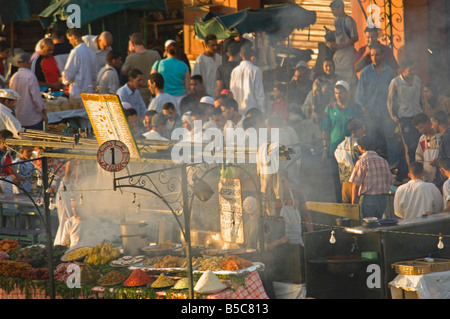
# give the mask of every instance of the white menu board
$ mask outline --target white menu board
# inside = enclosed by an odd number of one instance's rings
[[[244,241],[244,230],[242,208],[242,200],[241,183],[239,179],[221,178],[219,184],[219,198],[220,214],[221,234],[222,238],[225,242],[242,244]]]
[[[140,154],[124,113],[120,99],[118,95],[110,94],[94,94],[82,93],[81,96],[99,145],[100,146],[107,141],[114,140],[118,140],[124,143],[128,147],[131,158],[140,158]]]

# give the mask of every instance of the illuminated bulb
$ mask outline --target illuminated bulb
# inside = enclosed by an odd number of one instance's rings
[[[53,202],[53,199],[50,199],[49,208],[51,210],[55,209],[55,206]]]
[[[334,234],[335,234],[334,229],[331,233],[331,236],[329,242],[332,244],[334,244],[336,241]]]
[[[140,213],[140,207],[141,209],[140,201],[138,201],[136,212],[136,213]]]
[[[442,235],[439,236],[439,241],[437,246],[439,249],[443,249],[444,247],[444,245],[442,241],[443,237],[442,239]]]

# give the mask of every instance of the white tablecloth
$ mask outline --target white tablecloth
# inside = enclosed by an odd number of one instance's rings
[[[394,299],[402,299],[402,289],[408,291],[416,291],[420,299],[450,299],[450,271],[446,271],[444,272],[434,272],[423,275],[402,275],[400,274],[389,283],[393,300]]]
[[[89,119],[89,118],[85,109],[76,109],[74,110],[69,110],[56,112],[52,112],[47,114],[48,119],[48,123],[56,123],[61,121],[62,120],[67,118],[78,117]]]

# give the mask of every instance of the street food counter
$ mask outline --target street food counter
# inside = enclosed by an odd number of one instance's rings
[[[366,298],[372,299],[383,298],[391,298],[389,284],[397,275],[393,264],[401,261],[418,259],[430,256],[436,258],[450,258],[450,250],[445,245],[445,238],[439,236],[450,233],[450,214],[437,214],[431,216],[383,224],[369,226],[345,227],[332,227],[305,234],[306,284],[308,297],[319,298],[353,298],[357,299]],[[443,247],[437,248],[440,238],[443,242]]]
[[[91,298],[116,299],[189,299],[189,291],[186,266],[187,260],[179,244],[152,244],[141,249],[142,255],[133,256],[124,254],[120,248],[115,248],[112,243],[103,242],[92,247],[82,247],[71,249],[61,246],[55,247],[53,256],[54,260],[55,298],[59,299],[76,298],[82,299]],[[193,274],[195,299],[268,299],[260,275],[264,270],[264,264],[250,261],[242,257],[230,254],[205,255],[211,251],[206,249],[204,254],[196,254],[192,261],[194,268]],[[37,244],[21,248],[15,240],[0,241],[0,299],[49,299],[48,290],[49,271],[46,267],[46,246]],[[8,256],[5,260],[5,252]]]

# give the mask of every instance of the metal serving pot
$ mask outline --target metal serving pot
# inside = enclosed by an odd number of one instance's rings
[[[147,233],[147,228],[146,228],[148,225],[146,221],[131,221],[124,223],[120,224],[121,235],[123,236],[127,236],[146,235]]]
[[[142,254],[141,249],[141,248],[146,246],[148,243],[148,236],[146,235],[135,235],[133,236],[121,236],[122,240],[122,246],[125,255],[137,256]]]

